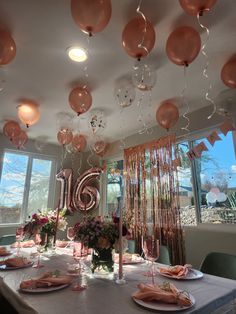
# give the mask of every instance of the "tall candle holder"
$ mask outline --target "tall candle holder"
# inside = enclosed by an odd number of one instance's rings
[[[119,225],[119,261],[118,276],[116,280],[116,283],[121,285],[126,283],[126,281],[124,277],[123,270],[123,239],[122,235],[123,223],[123,209],[121,206],[120,210]]]

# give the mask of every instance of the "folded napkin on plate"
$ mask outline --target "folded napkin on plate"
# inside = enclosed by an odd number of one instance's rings
[[[5,256],[11,254],[7,249],[6,247],[0,247],[0,256]]]
[[[34,240],[27,240],[29,241],[19,242],[20,243],[16,242],[11,245],[12,248],[18,248],[20,244],[21,249],[22,248],[30,248],[34,246],[35,244]]]
[[[24,257],[12,257],[14,258],[9,258],[2,261],[0,261],[0,265],[6,265],[8,267],[20,267],[28,265],[30,263],[32,263]]]
[[[66,284],[70,284],[73,279],[71,276],[65,275],[60,275],[56,276],[52,274],[54,273],[49,272],[42,275],[41,277],[33,279],[22,281],[20,284],[20,288],[22,289],[26,289],[45,288],[54,286],[58,286]]]
[[[63,240],[56,240],[56,247],[63,248],[65,248],[68,244],[70,242]]]
[[[133,294],[134,299],[135,298],[141,300],[145,302],[151,301],[155,301],[165,303],[172,304],[176,304],[182,307],[183,306],[189,306],[193,305],[191,300],[187,294],[178,290],[172,283],[166,283],[162,285],[148,285],[141,283],[138,285],[139,291]]]
[[[188,264],[183,265],[185,266],[179,265],[167,267],[159,268],[160,274],[163,274],[174,277],[175,278],[185,278],[187,275],[189,271],[192,267],[192,265]]]

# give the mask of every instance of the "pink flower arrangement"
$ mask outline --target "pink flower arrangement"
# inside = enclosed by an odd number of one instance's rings
[[[57,222],[57,211],[55,210],[48,210],[40,211],[39,209],[38,213],[34,213],[31,218],[29,222],[24,226],[24,233],[30,237],[37,234],[38,233],[44,233],[50,235],[55,235],[56,229],[61,230],[65,230],[67,225],[66,218],[64,217],[65,213],[60,211],[58,219],[58,225]]]

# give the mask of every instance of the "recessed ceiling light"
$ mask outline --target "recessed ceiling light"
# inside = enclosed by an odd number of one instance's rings
[[[71,47],[67,49],[68,55],[70,59],[76,62],[83,62],[87,60],[87,54],[85,50],[79,47]]]

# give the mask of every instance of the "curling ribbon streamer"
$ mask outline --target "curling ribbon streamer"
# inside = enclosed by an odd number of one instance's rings
[[[142,2],[142,0],[140,0],[139,3],[138,8],[137,6],[136,12],[143,18],[145,25],[144,29],[143,34],[142,40],[140,44],[138,44],[138,47],[143,49],[148,53],[149,53],[148,49],[143,45],[144,43],[145,37],[147,30],[147,21],[146,17],[142,11],[140,9]]]
[[[187,69],[185,64],[184,67],[184,87],[181,93],[181,98],[184,105],[186,104],[187,106],[187,108],[183,115],[183,117],[186,121],[186,126],[182,127],[181,129],[186,131],[189,132],[190,130],[189,131],[190,120],[187,115],[189,112],[189,105],[187,101],[186,100],[185,93],[186,95],[187,85],[187,77],[186,73]]]
[[[207,54],[205,50],[208,42],[209,40],[209,29],[204,25],[200,22],[200,13],[198,13],[197,17],[198,23],[201,28],[206,31],[207,37],[204,43],[201,48],[201,52],[205,58],[206,59],[206,63],[205,67],[203,71],[203,76],[208,80],[209,80],[208,71],[209,63],[209,59]],[[208,116],[208,119],[211,119],[212,117],[216,112],[216,105],[213,99],[209,96],[212,89],[212,85],[210,82],[209,87],[205,95],[205,99],[213,105],[213,109],[212,113]]]

